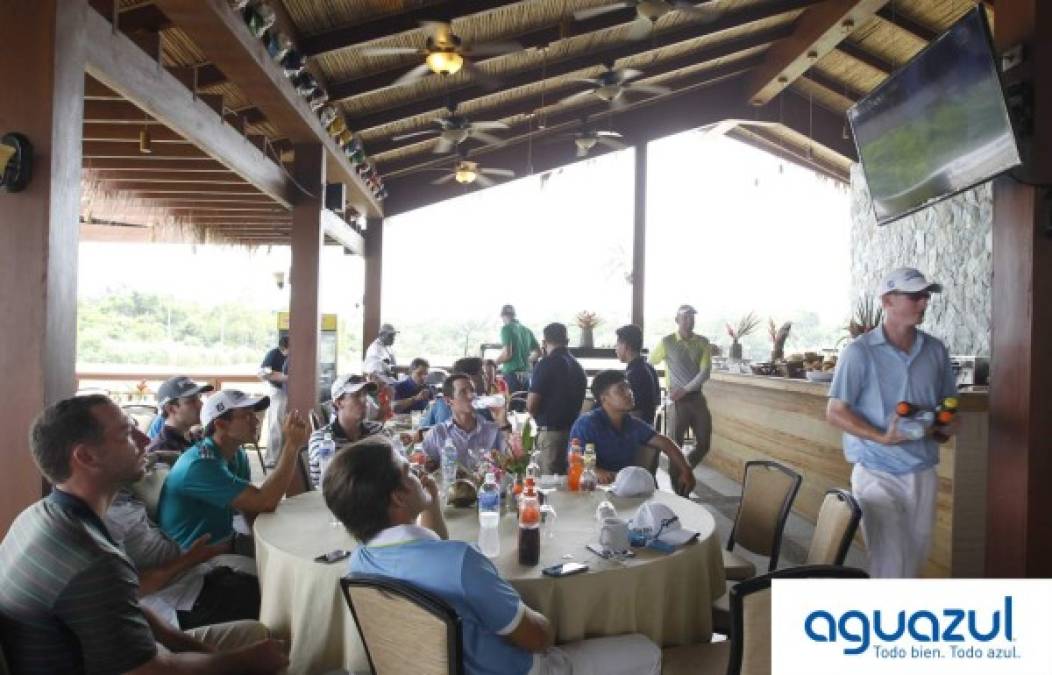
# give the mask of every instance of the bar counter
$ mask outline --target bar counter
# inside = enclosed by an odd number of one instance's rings
[[[825,492],[832,487],[850,489],[851,465],[844,460],[840,432],[824,420],[829,384],[792,379],[714,372],[704,389],[713,420],[712,446],[704,462],[740,484],[744,462],[756,459],[770,459],[786,464],[804,476],[794,507],[795,513],[814,523]],[[922,574],[931,577],[983,577],[985,546],[985,520],[988,426],[986,393],[960,393],[960,430],[956,437],[940,448],[939,487],[932,551]]]

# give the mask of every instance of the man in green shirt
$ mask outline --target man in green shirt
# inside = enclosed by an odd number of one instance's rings
[[[707,338],[693,333],[695,309],[689,305],[681,305],[676,314],[677,331],[664,337],[651,352],[650,361],[655,366],[664,362],[668,395],[668,426],[677,446],[682,447],[688,426],[695,436],[695,449],[687,454],[687,460],[691,468],[698,466],[709,449],[711,433],[711,416],[701,389],[711,372],[711,346]],[[677,469],[674,464],[669,467],[673,485],[677,484]]]
[[[531,361],[535,361],[540,355],[540,346],[531,330],[517,322],[514,306],[504,305],[501,311],[501,317],[504,324],[501,330],[502,353],[496,358],[496,363],[500,365],[505,380],[511,393],[529,390]]]

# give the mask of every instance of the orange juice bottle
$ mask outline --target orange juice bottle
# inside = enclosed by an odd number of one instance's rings
[[[569,491],[580,491],[580,481],[584,468],[583,453],[582,453],[580,440],[575,438],[571,443],[571,448],[568,457],[568,464],[567,487]]]

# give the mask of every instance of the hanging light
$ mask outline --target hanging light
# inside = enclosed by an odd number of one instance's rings
[[[139,138],[139,150],[141,154],[152,154],[152,140],[147,127],[144,126],[140,131]]]
[[[464,162],[457,166],[454,177],[457,182],[463,184],[469,184],[474,182],[478,176],[473,163]]]
[[[448,75],[452,75],[458,72],[462,68],[464,61],[462,56],[458,53],[454,51],[439,51],[431,51],[426,58],[426,63],[435,74]]]

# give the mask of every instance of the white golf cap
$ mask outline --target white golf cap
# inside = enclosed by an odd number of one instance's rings
[[[617,496],[626,497],[649,496],[656,490],[654,478],[646,469],[636,466],[629,466],[620,470],[617,474],[611,490]]]
[[[914,268],[902,267],[891,271],[885,276],[880,285],[878,295],[882,296],[891,292],[897,292],[910,293],[924,291],[938,293],[942,291],[942,284],[928,281],[922,272]]]
[[[330,390],[332,400],[334,401],[347,394],[353,394],[363,389],[367,389],[372,393],[378,392],[378,386],[374,383],[367,380],[363,375],[352,374],[337,378],[333,383]]]
[[[656,501],[649,501],[640,506],[635,516],[630,522],[630,528],[647,532],[650,538],[657,534],[657,539],[669,545],[680,546],[688,543],[698,537],[698,532],[683,528],[678,517],[672,509],[666,505]]]
[[[241,408],[250,408],[257,412],[267,409],[270,403],[269,396],[250,396],[238,390],[222,390],[208,397],[204,403],[200,414],[201,422],[205,426],[228,411]]]

